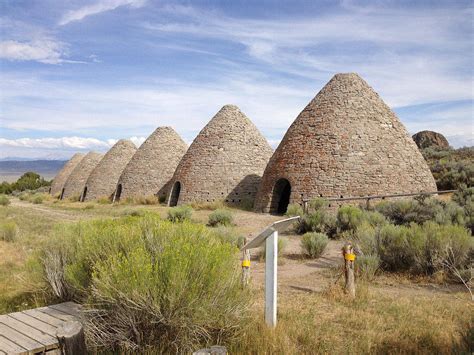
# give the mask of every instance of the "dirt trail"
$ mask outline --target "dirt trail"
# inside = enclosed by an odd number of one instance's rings
[[[41,213],[45,215],[43,216],[49,217],[55,219],[66,221],[77,221],[83,219],[84,215],[79,215],[73,211],[63,210],[59,211],[46,205],[36,204],[20,200],[16,198],[10,198],[11,206],[16,207],[33,210]]]

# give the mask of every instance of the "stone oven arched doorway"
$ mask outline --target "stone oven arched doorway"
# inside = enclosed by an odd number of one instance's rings
[[[81,202],[84,202],[86,197],[87,191],[87,186],[86,186],[83,191],[83,193],[80,199]]]
[[[120,197],[122,192],[122,184],[118,184],[113,200],[113,202],[118,202],[120,201]]]
[[[181,189],[181,183],[178,181],[176,181],[173,186],[170,197],[169,206],[172,207],[177,206]]]
[[[66,188],[62,188],[61,193],[59,197],[59,200],[63,200],[65,189]]]
[[[270,208],[270,213],[277,214],[282,214],[286,213],[289,204],[291,193],[291,185],[289,181],[284,178],[280,178],[275,184],[273,191],[271,203]]]

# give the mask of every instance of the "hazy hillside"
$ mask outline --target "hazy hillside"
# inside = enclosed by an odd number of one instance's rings
[[[39,160],[29,161],[9,160],[7,161],[0,161],[0,181],[4,181],[11,182],[16,181],[24,172],[32,171],[37,173],[47,180],[54,178],[58,171],[62,168],[66,161],[62,160]]]

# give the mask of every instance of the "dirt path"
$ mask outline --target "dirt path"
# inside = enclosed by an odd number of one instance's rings
[[[77,221],[83,219],[84,215],[79,215],[73,211],[61,210],[57,210],[46,205],[39,204],[35,204],[17,199],[18,198],[11,198],[10,201],[12,207],[18,207],[24,209],[28,209],[36,211],[42,214],[47,217],[64,221]]]

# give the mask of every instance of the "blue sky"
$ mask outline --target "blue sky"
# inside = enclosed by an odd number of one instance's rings
[[[173,2],[149,0],[105,0],[65,1],[3,0],[0,5],[0,158],[11,156],[20,157],[67,158],[77,151],[106,150],[119,138],[131,138],[138,145],[158,126],[172,125],[188,144],[223,104],[235,103],[249,116],[271,143],[275,147],[297,115],[336,72],[358,72],[396,112],[411,134],[427,128],[444,134],[453,146],[473,145],[473,7],[471,1],[365,1],[199,1]]]

